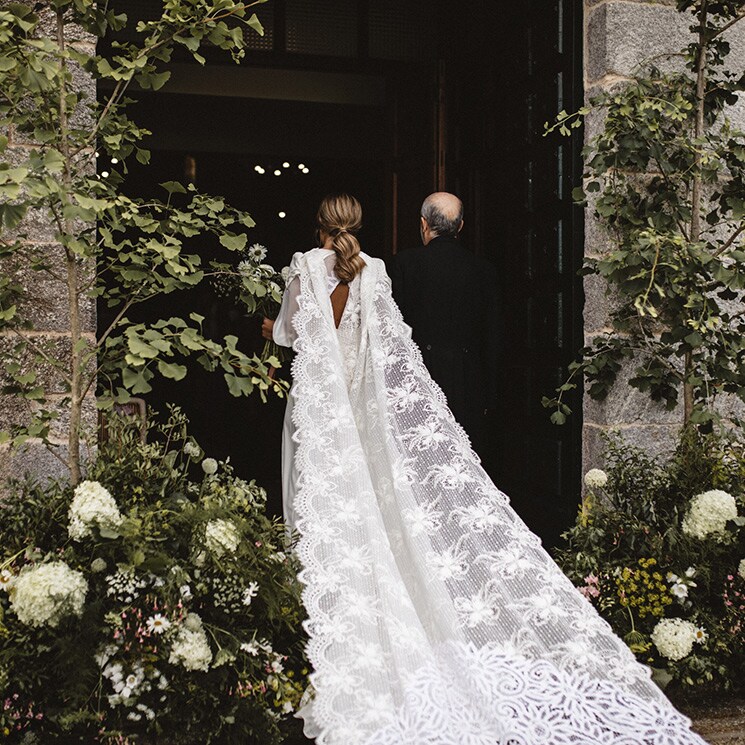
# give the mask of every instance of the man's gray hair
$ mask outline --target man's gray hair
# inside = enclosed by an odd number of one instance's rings
[[[457,237],[463,218],[463,206],[461,200],[454,195],[443,192],[438,192],[428,196],[422,204],[421,215],[427,222],[430,229],[436,236],[452,238]]]

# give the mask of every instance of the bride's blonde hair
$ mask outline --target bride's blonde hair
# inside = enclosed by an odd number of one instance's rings
[[[365,264],[364,260],[359,256],[361,249],[358,239],[354,235],[362,226],[362,209],[358,200],[352,196],[347,194],[326,196],[322,201],[317,214],[318,229],[332,238],[332,246],[337,256],[335,272],[341,282],[348,283],[352,281],[356,275],[360,273]]]

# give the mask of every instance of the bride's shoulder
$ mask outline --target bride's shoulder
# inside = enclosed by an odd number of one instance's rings
[[[383,276],[383,277],[387,276],[386,266],[384,261],[379,258],[373,257],[363,252],[360,252],[360,256],[364,260],[366,267],[365,271],[370,271],[379,277]]]
[[[322,249],[317,248],[313,248],[305,251],[299,251],[293,254],[290,266],[292,268],[301,267],[299,266],[306,265],[310,261],[317,257],[322,251]]]

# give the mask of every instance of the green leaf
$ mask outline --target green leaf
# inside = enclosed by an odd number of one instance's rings
[[[158,360],[157,366],[159,371],[164,377],[178,381],[183,379],[187,373],[187,368],[183,365],[172,363],[168,363],[162,360]]]
[[[242,395],[249,395],[252,391],[254,386],[249,378],[237,376],[231,373],[225,373],[224,378],[228,386],[229,391],[233,396],[238,397]]]
[[[247,20],[246,24],[250,27],[260,35],[264,37],[264,29],[256,14],[255,13]]]
[[[24,204],[18,205],[14,205],[5,203],[7,204],[0,204],[0,224],[4,225],[7,229],[13,229],[18,226],[25,216],[28,205]]]
[[[129,336],[127,340],[127,344],[132,354],[145,359],[152,359],[158,357],[158,350],[143,340],[135,336]]]
[[[169,194],[178,193],[186,194],[187,192],[183,185],[178,182],[174,181],[167,181],[159,184],[162,188],[164,188]]]
[[[153,91],[156,91],[163,87],[168,80],[171,76],[171,71],[166,71],[161,73],[154,73],[149,75],[149,84]]]
[[[235,251],[243,250],[247,244],[248,236],[245,234],[234,235],[224,234],[220,236],[219,241],[224,247],[230,250]]]
[[[565,424],[566,420],[565,414],[560,411],[556,411],[551,414],[550,420],[553,424],[557,425],[561,425]]]
[[[134,369],[127,367],[122,370],[122,382],[126,388],[134,394],[149,393],[152,389],[146,378],[145,371]]]

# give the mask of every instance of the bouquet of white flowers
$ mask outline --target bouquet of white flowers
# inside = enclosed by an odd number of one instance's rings
[[[238,252],[238,261],[235,267],[216,263],[212,265],[215,270],[213,283],[218,293],[244,306],[248,316],[275,319],[279,313],[286,280],[286,269],[279,272],[270,264],[266,262],[267,248],[257,243]],[[274,367],[280,367],[282,362],[288,358],[289,351],[268,340],[264,345],[261,356],[262,361]]]

